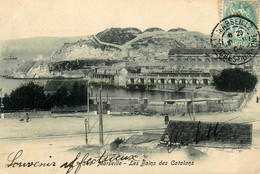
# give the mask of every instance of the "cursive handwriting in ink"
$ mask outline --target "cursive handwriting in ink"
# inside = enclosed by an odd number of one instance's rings
[[[79,159],[81,155],[80,151],[71,162],[66,162],[61,165],[60,168],[64,168],[67,169],[66,174],[69,174],[74,168],[74,174],[78,173],[82,166],[89,166],[95,164],[99,165],[98,166],[107,162],[124,161],[139,161],[138,159],[138,155],[132,155],[126,156],[114,154],[111,156],[106,155],[106,149],[101,156],[95,158],[91,158],[89,157],[89,153],[87,153],[83,156],[81,160]]]
[[[197,127],[195,135],[190,135],[190,137],[180,137],[185,134],[184,129],[184,125],[183,123],[181,128],[180,131],[172,131],[175,133],[173,137],[171,137],[171,141],[167,146],[167,152],[170,153],[175,149],[190,145],[191,144],[195,143],[197,144],[202,141],[209,140],[212,138],[216,137],[222,130],[221,127],[219,130],[219,127],[220,123],[215,123],[217,124],[213,126],[210,123],[208,129],[204,132],[202,132],[201,124],[200,120],[197,125]],[[178,127],[181,126],[180,124],[177,124],[173,130],[179,130]]]
[[[8,163],[9,162],[5,167],[7,168],[14,167],[12,168],[17,167],[29,167],[27,168],[32,167],[54,167],[56,166],[56,162],[46,162],[32,161],[26,162],[18,161],[18,159],[22,156],[23,152],[23,150],[19,150],[17,153],[11,152],[13,153],[10,153],[7,159]]]
[[[81,155],[80,151],[75,158],[70,162],[68,162],[70,163],[66,162],[59,167],[62,168],[68,168],[66,173],[68,174],[69,173],[74,169],[72,168],[76,167],[76,168],[74,172],[75,173],[77,173],[80,169],[82,165],[82,164],[87,163],[89,162],[85,161],[88,158],[89,154],[90,153],[87,153],[85,154],[80,162],[76,162],[79,158]]]

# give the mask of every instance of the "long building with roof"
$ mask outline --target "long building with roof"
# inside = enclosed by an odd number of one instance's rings
[[[115,68],[117,67],[101,67],[95,71],[92,76],[92,80],[100,82],[111,83],[118,86],[122,86],[130,88],[155,89],[173,89],[177,90],[183,87],[212,87],[213,81],[213,76],[221,72],[221,70],[228,68],[233,68],[238,67],[252,72],[254,61],[251,61],[245,64],[241,65],[232,65],[217,58],[215,54],[212,49],[171,49],[168,54],[168,59],[158,60],[153,61],[149,62],[135,62],[129,63],[123,67]]]
[[[251,71],[253,66],[253,61],[240,65],[230,65],[230,64],[219,59],[213,51],[212,49],[171,49],[168,54],[169,61],[172,66],[171,68],[180,71],[186,70],[195,71],[211,72],[216,71],[220,71],[227,68],[236,68],[234,67],[242,68],[246,70]]]

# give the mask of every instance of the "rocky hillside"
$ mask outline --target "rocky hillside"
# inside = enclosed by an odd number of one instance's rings
[[[90,36],[82,41],[82,39],[76,42],[69,43],[65,43],[61,49],[53,52],[52,56],[52,60],[55,61],[73,60],[80,59],[120,59],[128,57],[130,59],[147,59],[154,59],[162,57],[167,57],[169,51],[173,48],[210,48],[210,42],[209,38],[210,37],[198,32],[190,32],[186,30],[181,28],[177,28],[171,29],[167,32],[159,28],[148,28],[143,32],[136,28],[127,28],[123,29],[119,28],[112,28],[106,30],[99,33],[95,36]]]
[[[165,31],[163,29],[156,27],[152,28],[149,28],[144,31],[145,32],[152,32],[161,31]]]
[[[188,31],[186,29],[180,28],[174,28],[167,31],[170,32],[179,32]]]
[[[100,32],[95,36],[101,41],[115,44],[122,45],[131,40],[135,38],[137,35],[142,33],[142,31],[136,28],[122,28],[124,29],[118,28],[109,28],[111,29],[107,29],[104,31]]]
[[[134,56],[141,55],[150,56],[148,57],[154,56],[156,59],[156,57],[167,56],[170,49],[175,48],[210,48],[210,43],[209,38],[205,37],[203,34],[195,32],[156,32],[158,33],[153,33],[145,34],[144,32],[143,36],[139,36],[139,39],[136,39],[136,41],[132,42],[130,48],[131,51]]]
[[[60,50],[54,51],[51,57],[52,61],[77,60],[75,59],[97,59],[101,58],[102,59],[106,58],[119,59],[120,57],[120,50],[116,49],[116,48],[104,45],[99,44],[94,38],[93,36],[89,36],[89,37],[83,40],[82,39],[77,41],[77,42],[68,43],[64,43],[64,44]]]

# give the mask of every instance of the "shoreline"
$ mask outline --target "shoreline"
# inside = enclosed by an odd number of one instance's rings
[[[84,79],[84,77],[50,77],[34,78],[27,78],[17,77],[2,75],[0,75],[0,78],[8,79],[21,80],[50,80],[48,79],[53,80],[51,79],[55,80],[59,80],[74,79]]]

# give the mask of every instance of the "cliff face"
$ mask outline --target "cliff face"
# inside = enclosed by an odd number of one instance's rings
[[[65,43],[61,49],[54,52],[51,57],[53,61],[73,60],[78,59],[120,59],[128,57],[134,59],[138,57],[144,60],[163,56],[167,56],[169,51],[174,48],[210,48],[210,42],[209,37],[198,32],[190,32],[184,29],[178,28],[172,29],[167,32],[157,28],[150,28],[142,32],[136,28],[127,28],[123,29],[119,28],[113,28],[105,30],[99,33],[95,36],[90,36],[85,39],[70,43]]]
[[[51,57],[52,61],[62,61],[67,60],[86,59],[93,59],[106,58],[119,59],[119,56],[120,52],[118,49],[104,45],[100,44],[95,40],[93,36],[89,36],[89,37],[83,40],[80,40],[76,42],[70,43],[65,43],[61,49],[53,52],[52,56]]]

